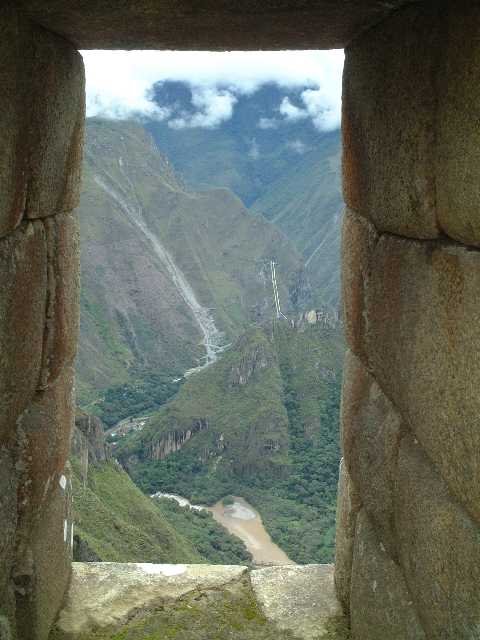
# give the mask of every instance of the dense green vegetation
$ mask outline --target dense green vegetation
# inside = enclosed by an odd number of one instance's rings
[[[173,499],[162,498],[155,501],[165,520],[192,543],[195,548],[205,559],[209,564],[240,564],[247,565],[251,564],[252,558],[241,541],[235,536],[230,534],[220,525],[216,522],[211,514],[205,510],[201,511],[179,506]]]
[[[251,557],[241,542],[216,523],[209,512],[199,512],[180,507],[170,500],[157,500],[144,495],[134,484],[126,473],[113,461],[89,467],[87,483],[82,482],[78,460],[72,459],[76,550],[88,550],[87,557],[76,557],[76,559],[97,559],[114,562],[165,562],[227,564],[249,564]]]
[[[132,374],[133,381],[127,383],[113,386],[106,389],[103,396],[90,407],[92,412],[99,417],[107,426],[112,426],[121,420],[132,415],[139,415],[145,412],[157,409],[177,393],[183,379],[172,378],[171,374],[148,372],[141,372],[137,375]]]
[[[178,395],[153,417],[147,429],[126,439],[117,453],[126,461],[133,453],[139,460],[128,467],[133,478],[143,490],[149,493],[159,490],[178,493],[187,497],[193,502],[211,504],[228,495],[242,495],[258,509],[272,538],[294,560],[301,563],[332,561],[333,555],[336,490],[339,458],[338,428],[342,342],[338,329],[318,325],[292,329],[285,325],[277,327],[272,338],[259,328],[248,334],[215,365],[188,380]],[[209,429],[196,435],[180,450],[161,460],[152,460],[147,453],[152,443],[167,433],[187,427],[198,415],[208,419]]]
[[[126,474],[114,463],[107,463],[97,467],[90,467],[86,487],[82,482],[77,463],[73,459],[73,479],[75,532],[101,560],[117,562],[201,562],[203,558],[193,545],[179,534],[163,517],[153,500],[141,493]]]

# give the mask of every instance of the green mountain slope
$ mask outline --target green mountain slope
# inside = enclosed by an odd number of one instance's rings
[[[103,561],[122,562],[201,562],[205,560],[191,543],[181,536],[165,519],[153,500],[141,493],[126,474],[112,461],[91,470],[87,486],[82,485],[78,472],[73,475],[75,527],[77,537],[95,556]],[[77,469],[74,461],[73,468]]]
[[[275,541],[297,562],[321,562],[331,560],[333,548],[336,488],[339,457],[338,438],[338,405],[343,344],[338,326],[326,326],[319,322],[312,326],[302,323],[294,329],[285,324],[277,325],[272,336],[259,327],[248,332],[214,365],[190,378],[183,386],[177,396],[151,417],[144,429],[121,440],[116,453],[127,467],[135,482],[147,492],[159,491],[180,493],[193,501],[213,503],[227,494],[242,495],[260,510],[264,523]]]
[[[81,226],[82,260],[81,338],[77,367],[80,402],[85,406],[96,401],[111,387],[128,384],[147,385],[153,376],[163,375],[164,393],[155,406],[176,389],[168,389],[168,383],[188,369],[201,363],[205,355],[204,338],[195,310],[201,307],[203,315],[218,328],[220,342],[227,343],[242,333],[250,322],[270,317],[272,300],[269,267],[271,258],[276,260],[282,304],[290,310],[308,298],[309,292],[301,257],[281,232],[260,217],[253,219],[237,198],[225,188],[196,193],[187,191],[141,126],[132,123],[95,120],[88,121],[83,188],[79,213]]]
[[[339,132],[323,135],[321,143],[313,150],[305,154],[302,159],[271,184],[267,188],[251,207],[254,212],[261,214],[280,228],[304,256],[315,302],[338,309],[340,300],[340,232],[343,203],[341,188],[340,163],[341,145]]]
[[[116,461],[110,458],[106,450],[100,421],[85,415],[77,417],[71,461],[74,504],[74,560],[90,561],[176,563],[247,564],[252,560],[242,543],[216,523],[208,512],[197,512],[186,508],[182,508],[168,500],[153,499],[143,494]]]

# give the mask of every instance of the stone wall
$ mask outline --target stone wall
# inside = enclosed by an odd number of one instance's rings
[[[347,46],[344,86],[344,179],[347,208],[343,246],[345,321],[348,344],[342,412],[343,464],[339,495],[336,576],[337,590],[345,610],[350,612],[353,640],[472,640],[479,637],[480,621],[480,499],[479,398],[480,286],[480,128],[479,124],[480,8],[473,0],[430,2],[376,2],[250,2],[239,10],[238,3],[184,3],[147,0],[119,8],[117,2],[23,0],[0,8],[0,118],[2,141],[0,160],[0,468],[0,635],[1,639],[45,640],[64,596],[70,574],[72,529],[67,458],[74,415],[72,367],[78,331],[78,231],[73,211],[77,203],[84,116],[84,75],[79,52],[56,32],[83,46],[216,47],[236,47]],[[14,7],[21,5],[35,24],[18,15]]]
[[[70,510],[70,484],[67,463],[74,409],[72,368],[78,332],[78,242],[77,221],[71,212],[77,204],[84,119],[84,78],[82,61],[79,53],[63,40],[19,18],[14,10],[0,9],[0,53],[1,69],[0,116],[2,143],[0,158],[0,272],[2,280],[0,302],[0,637],[45,638],[63,598],[70,572],[72,525]]]
[[[480,90],[480,9],[469,2],[412,4],[356,40],[346,51],[343,113],[345,217],[343,231],[343,289],[348,350],[346,358],[342,405],[342,439],[343,453],[338,510],[336,589],[346,611],[350,611],[353,640],[472,640],[480,634],[480,392],[480,252],[480,129],[478,121]]]

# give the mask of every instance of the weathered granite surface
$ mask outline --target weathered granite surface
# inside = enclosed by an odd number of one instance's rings
[[[435,202],[435,139],[437,92],[434,84],[437,59],[436,52],[441,50],[437,16],[441,10],[427,3],[414,3],[396,12],[387,23],[378,25],[347,48],[343,89],[343,144],[344,194],[347,205],[373,222],[379,231],[386,231],[410,237],[433,238],[439,235],[436,219]]]
[[[333,623],[342,617],[342,610],[336,596],[333,579],[334,565],[298,565],[296,566],[275,566],[252,571],[250,575],[254,593],[267,619],[276,624],[280,630],[290,631],[300,638],[307,640],[311,640],[328,635]]]
[[[344,611],[348,614],[350,606],[351,578],[353,559],[353,550],[355,539],[356,520],[361,506],[361,501],[358,492],[353,484],[346,468],[344,458],[340,464],[339,473],[338,494],[336,518],[335,569],[334,579],[337,596],[341,603]]]
[[[217,50],[335,48],[343,47],[362,31],[384,19],[407,0],[344,0],[337,2],[326,0],[243,0],[240,4],[234,0],[202,0],[202,2],[169,0],[140,0],[120,4],[112,0],[56,0],[46,3],[42,0],[22,0],[17,2],[31,18],[48,29],[62,35],[81,49],[95,48]]]
[[[90,638],[115,639],[121,637],[138,638],[145,637],[162,639],[166,637],[181,640],[226,640],[230,638],[264,640],[311,640],[323,638],[327,640],[347,640],[347,627],[334,591],[332,565],[322,565],[273,567],[250,571],[243,566],[92,563],[74,563],[71,583],[67,598],[51,636],[52,640],[86,640]]]
[[[365,510],[361,510],[357,520],[351,587],[351,617],[352,637],[357,640],[426,640],[426,636],[420,624],[415,607],[415,603],[408,589],[400,567],[392,560],[379,540]]]

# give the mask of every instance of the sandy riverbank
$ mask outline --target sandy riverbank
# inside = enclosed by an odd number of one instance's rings
[[[208,508],[217,522],[224,526],[228,531],[242,540],[253,557],[255,564],[260,565],[276,565],[295,564],[278,545],[272,541],[264,526],[259,513],[241,497],[234,497],[234,504],[225,507],[221,500],[213,506]]]

